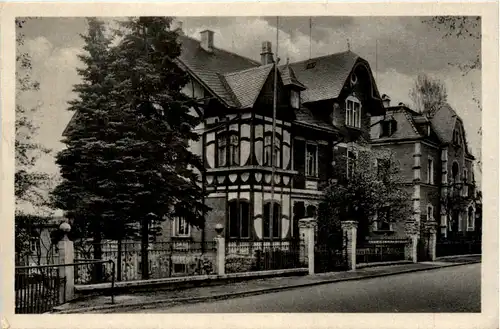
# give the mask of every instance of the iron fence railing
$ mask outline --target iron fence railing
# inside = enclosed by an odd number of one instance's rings
[[[388,240],[369,241],[356,246],[356,261],[358,264],[379,262],[400,261],[405,260],[405,248],[407,244],[412,243],[408,240],[404,239],[394,239]]]
[[[33,314],[51,311],[53,307],[58,305],[62,302],[60,297],[64,295],[65,279],[60,277],[60,272],[58,267],[50,266],[21,266],[15,268],[15,314]]]
[[[225,269],[226,273],[244,272],[270,270],[299,268],[306,266],[301,258],[301,254],[305,255],[305,246],[298,241],[280,241],[229,241],[226,245],[226,258]]]
[[[149,278],[153,279],[208,274],[215,274],[216,241],[202,242],[195,242],[188,240],[178,240],[180,241],[158,242],[148,244],[148,260]],[[116,264],[116,270],[114,277],[116,281],[142,280],[142,268],[141,245],[140,241],[124,241],[124,242],[112,241],[100,242],[101,256],[103,260],[113,260]],[[77,284],[83,284],[95,281],[110,280],[111,273],[100,271],[102,277],[97,279],[95,270],[92,266],[85,268],[81,268],[77,280]],[[94,255],[93,250],[94,246],[91,241],[80,245],[75,250],[77,259],[91,259]]]
[[[66,302],[66,277],[60,273],[62,268],[70,266],[76,269],[80,266],[89,264],[110,263],[113,274],[115,270],[115,264],[109,260],[105,261],[101,260],[90,260],[92,261],[78,262],[67,264],[41,265],[33,266],[19,266],[15,268],[15,313],[20,314],[37,314],[52,311],[53,308]],[[111,291],[112,303],[114,303],[114,280],[111,281]]]
[[[437,241],[436,246],[436,257],[451,256],[459,255],[476,254],[482,254],[482,244],[481,240],[446,240],[442,241]]]

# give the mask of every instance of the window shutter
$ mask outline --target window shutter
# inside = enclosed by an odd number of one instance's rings
[[[294,187],[301,189],[305,188],[305,155],[306,157],[305,150],[305,141],[301,140],[294,140],[294,170],[298,171],[298,175],[294,179]]]

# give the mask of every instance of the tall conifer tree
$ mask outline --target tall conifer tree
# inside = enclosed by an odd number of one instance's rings
[[[203,215],[205,208],[202,189],[196,184],[197,176],[192,168],[202,169],[201,158],[189,151],[189,141],[200,138],[192,129],[199,123],[199,118],[190,114],[190,107],[195,105],[194,101],[183,94],[180,89],[188,82],[187,74],[174,62],[181,52],[181,47],[177,41],[178,33],[170,28],[172,19],[167,17],[141,17],[130,19],[122,24],[122,41],[113,49],[117,57],[112,69],[116,82],[113,96],[117,103],[116,109],[119,115],[113,123],[118,133],[117,144],[120,153],[118,157],[123,167],[117,170],[119,182],[127,182],[121,193],[122,199],[130,201],[127,212],[141,223],[143,277],[148,277],[147,260],[147,252],[149,229],[152,220],[179,217],[185,218],[190,224],[199,227],[203,226]]]
[[[53,192],[54,202],[56,206],[67,211],[67,216],[73,220],[73,230],[76,236],[91,237],[93,241],[93,259],[102,259],[101,242],[103,237],[120,240],[133,233],[133,226],[129,225],[132,221],[115,201],[115,195],[119,192],[114,182],[116,178],[116,146],[114,129],[109,123],[115,103],[112,98],[114,82],[110,73],[110,65],[113,59],[109,48],[111,40],[106,34],[104,23],[92,17],[88,21],[88,33],[82,36],[85,42],[84,49],[85,53],[78,56],[85,66],[77,71],[83,81],[72,88],[78,95],[76,99],[70,102],[69,110],[75,112],[74,117],[64,140],[67,148],[58,153],[56,162],[59,166],[63,180]],[[97,267],[95,275],[99,278],[101,270]]]

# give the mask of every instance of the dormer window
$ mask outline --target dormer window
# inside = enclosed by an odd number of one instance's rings
[[[356,98],[351,96],[346,99],[346,125],[351,127],[360,128],[361,126],[361,104],[359,100]]]
[[[386,120],[381,122],[381,130],[380,137],[390,137],[396,131],[397,127],[397,121],[393,119],[389,119],[391,120]]]
[[[299,109],[300,107],[300,92],[295,90],[291,90],[291,100],[290,98],[291,103],[291,107],[295,109]]]

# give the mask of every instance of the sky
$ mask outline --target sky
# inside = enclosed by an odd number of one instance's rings
[[[443,81],[448,91],[448,102],[463,119],[470,149],[474,155],[480,156],[481,139],[478,131],[481,126],[481,113],[473,99],[474,95],[481,100],[481,70],[474,70],[465,75],[452,63],[465,63],[475,59],[481,48],[479,40],[444,37],[444,31],[436,29],[424,21],[426,17],[323,17],[311,17],[312,29],[310,30],[309,17],[280,17],[278,23],[275,17],[178,17],[186,34],[199,40],[199,32],[208,29],[215,31],[214,42],[216,46],[256,60],[260,60],[261,42],[270,40],[276,48],[276,26],[280,27],[278,56],[284,61],[288,58],[291,62],[308,59],[310,55],[317,57],[350,49],[368,61],[374,74],[379,91],[390,96],[393,104],[403,103],[412,104],[408,95],[413,82],[420,72]],[[67,110],[67,102],[77,97],[72,91],[72,86],[80,81],[76,70],[81,64],[77,55],[82,52],[83,42],[79,34],[85,34],[87,26],[84,18],[58,18],[49,17],[29,20],[22,29],[26,41],[22,48],[32,56],[33,78],[40,82],[40,90],[22,95],[20,102],[26,107],[38,106],[39,110],[32,118],[39,127],[37,139],[41,144],[52,149],[52,153],[40,159],[36,165],[38,170],[57,176],[58,169],[53,156],[64,147],[61,134],[73,114]]]

